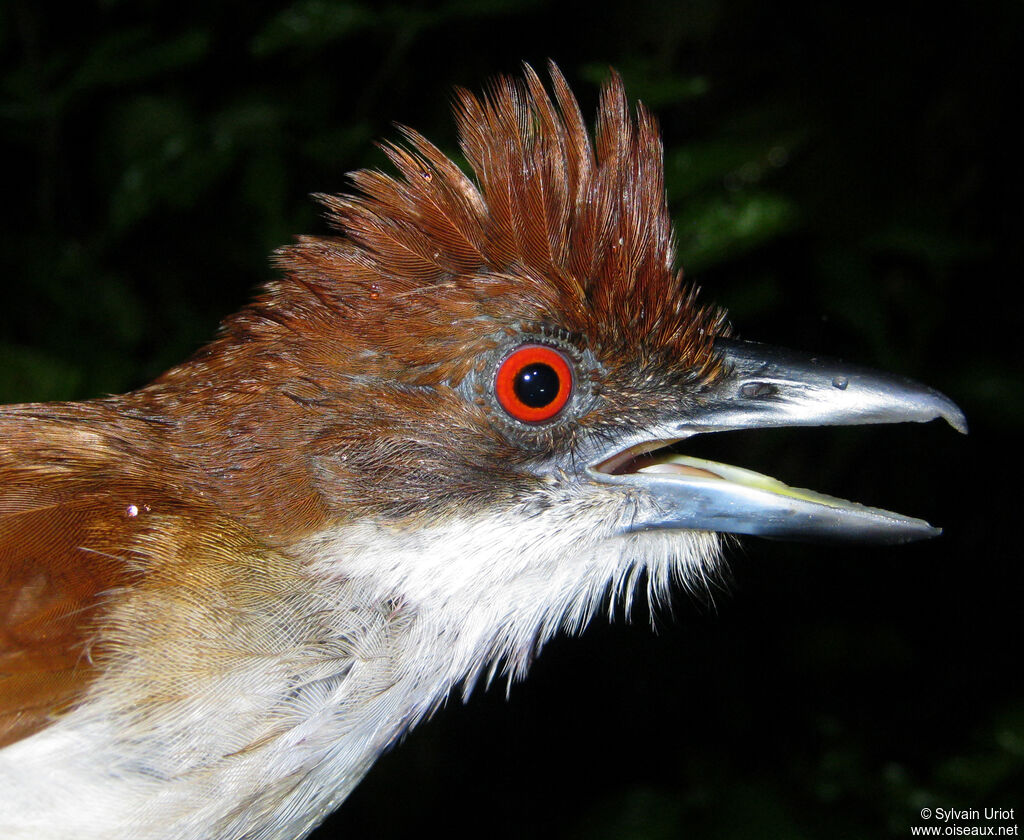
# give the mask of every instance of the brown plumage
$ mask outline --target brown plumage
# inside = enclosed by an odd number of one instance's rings
[[[103,651],[103,603],[117,587],[143,584],[155,565],[140,544],[154,510],[177,521],[177,510],[205,499],[272,545],[285,544],[363,506],[417,508],[423,493],[436,489],[435,466],[390,482],[378,465],[418,446],[422,458],[459,416],[482,481],[492,484],[491,465],[521,458],[520,440],[511,444],[484,419],[487,408],[466,404],[451,391],[507,330],[558,328],[585,339],[607,368],[612,359],[653,365],[667,355],[701,378],[714,373],[713,339],[725,329],[720,311],[699,308],[677,269],[663,180],[661,141],[654,118],[641,105],[632,119],[621,81],[614,73],[602,96],[595,149],[565,77],[551,64],[556,107],[529,66],[524,81],[501,77],[482,99],[460,89],[456,109],[461,147],[474,172],[475,183],[425,137],[405,128],[407,144],[384,147],[399,176],[364,170],[351,176],[359,195],[321,196],[340,237],[303,237],[275,257],[284,277],[222,326],[221,336],[193,358],[137,392],[84,404],[8,407],[0,420],[0,746],[38,730],[80,698]],[[374,471],[372,491],[319,493],[309,454],[343,448],[362,454],[340,491]],[[397,384],[436,388],[411,413],[409,403],[420,395],[395,389]],[[615,388],[615,371],[594,371],[593,389]],[[409,440],[409,422],[416,422],[418,442]],[[620,410],[610,403],[608,417],[618,423]]]
[[[8,836],[263,837],[302,837],[353,787],[378,753],[435,706],[458,683],[505,664],[517,674],[559,625],[581,626],[611,589],[629,594],[644,567],[656,596],[674,574],[702,573],[718,545],[707,529],[762,533],[758,519],[721,521],[688,507],[690,499],[744,488],[744,478],[678,459],[662,446],[709,428],[728,428],[739,414],[712,423],[723,399],[749,413],[786,389],[776,381],[752,410],[722,339],[728,331],[721,310],[700,306],[676,267],[657,125],[642,105],[631,115],[621,80],[614,73],[602,91],[594,143],[562,74],[551,64],[554,100],[529,66],[522,80],[501,78],[481,98],[459,90],[455,107],[461,147],[472,177],[417,132],[404,128],[405,144],[384,147],[398,175],[357,171],[354,195],[321,196],[338,236],[301,238],[275,256],[283,276],[223,325],[219,336],[191,359],[134,393],[81,403],[12,406],[0,410],[0,748],[0,827]],[[562,361],[514,375],[531,402],[551,399],[528,388],[530,377],[566,366],[565,407],[543,422],[525,421],[495,395],[498,372],[522,349],[537,348]],[[50,749],[60,750],[70,796],[110,803],[92,816],[62,811],[59,804],[20,807],[42,789]],[[3,784],[23,792],[5,811]]]

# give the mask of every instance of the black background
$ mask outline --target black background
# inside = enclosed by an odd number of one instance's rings
[[[926,807],[1023,807],[1024,772],[1018,438],[1022,405],[1020,335],[1022,6],[1017,2],[808,4],[713,0],[678,3],[486,2],[351,4],[318,0],[214,4],[189,10],[174,2],[108,2],[75,4],[0,3],[0,142],[3,178],[0,329],[0,398],[8,402],[86,397],[136,387],[195,348],[272,273],[266,255],[299,232],[325,232],[309,192],[345,190],[345,171],[383,161],[372,140],[395,135],[391,120],[411,124],[450,150],[455,143],[447,105],[454,83],[478,89],[489,76],[554,57],[572,81],[588,114],[609,64],[660,117],[666,137],[669,192],[688,276],[729,311],[739,335],[842,357],[914,376],[948,393],[965,409],[972,428],[966,439],[941,426],[749,433],[717,441],[708,453],[802,485],[927,518],[947,529],[940,539],[899,548],[791,545],[748,540],[729,551],[729,573],[709,593],[677,593],[671,615],[596,622],[582,638],[551,642],[526,682],[453,702],[385,758],[315,837],[398,838],[430,833],[502,837],[727,838],[906,837]]]

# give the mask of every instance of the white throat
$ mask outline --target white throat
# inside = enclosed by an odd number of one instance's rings
[[[467,693],[481,676],[522,676],[541,645],[561,628],[577,632],[604,603],[630,603],[640,580],[646,580],[650,599],[664,598],[674,577],[686,583],[703,578],[718,558],[719,540],[713,534],[654,532],[614,536],[619,523],[595,495],[594,501],[474,516],[407,530],[363,523],[324,532],[298,548],[312,562],[280,591],[277,610],[246,616],[254,650],[237,651],[221,668],[210,669],[196,649],[197,672],[188,703],[166,704],[141,721],[125,698],[100,679],[90,699],[56,724],[0,752],[0,788],[13,791],[4,801],[32,804],[0,814],[0,833],[6,838],[126,838],[152,840],[260,837],[266,840],[304,836],[348,794],[382,752],[462,684]]]

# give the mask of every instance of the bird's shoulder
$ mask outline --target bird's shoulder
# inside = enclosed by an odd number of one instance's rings
[[[81,698],[96,675],[93,647],[97,625],[108,598],[144,572],[133,556],[134,530],[144,522],[146,511],[163,502],[144,478],[125,468],[123,454],[85,403],[57,406],[11,406],[0,408],[0,747],[42,729]]]

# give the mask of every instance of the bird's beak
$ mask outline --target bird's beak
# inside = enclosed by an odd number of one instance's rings
[[[925,422],[941,417],[961,433],[968,431],[962,411],[944,395],[909,379],[755,343],[721,339],[714,344],[728,372],[700,394],[696,405],[645,437],[631,439],[591,461],[586,471],[592,480],[636,492],[648,501],[627,530],[666,529],[702,530],[802,540],[835,539],[895,543],[935,536],[942,531],[921,520],[792,487],[750,470],[680,454],[676,443],[697,434],[730,430],[791,426],[851,425],[878,423]]]

